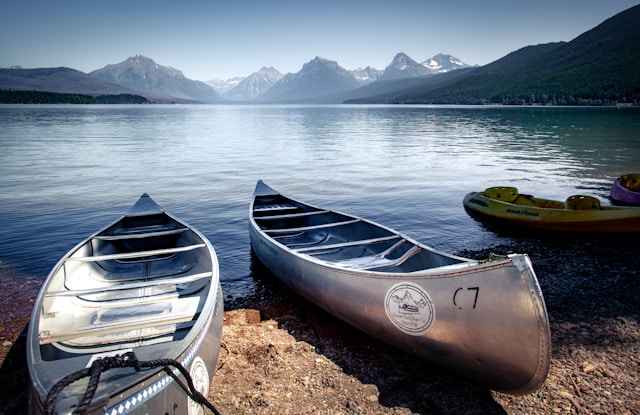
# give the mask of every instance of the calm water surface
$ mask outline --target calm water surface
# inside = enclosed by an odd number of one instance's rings
[[[202,230],[214,244],[220,260],[225,293],[233,298],[251,294],[256,285],[251,274],[247,216],[249,199],[257,179],[261,178],[282,192],[309,202],[372,218],[444,251],[483,247],[505,241],[466,216],[460,202],[467,192],[505,184],[515,185],[524,192],[562,199],[576,193],[607,197],[611,181],[620,174],[640,170],[640,112],[593,109],[337,106],[0,106],[0,266],[9,267],[24,275],[45,276],[60,256],[80,240],[115,218],[144,192],[150,193],[160,204]]]

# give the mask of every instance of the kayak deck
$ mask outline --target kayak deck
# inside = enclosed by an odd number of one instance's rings
[[[486,222],[504,226],[510,226],[545,231],[560,231],[590,233],[629,233],[640,232],[640,208],[601,205],[599,200],[594,197],[579,195],[571,196],[564,202],[539,198],[528,195],[519,194],[516,188],[506,187],[487,188],[484,192],[474,192],[467,195],[464,200],[463,204],[468,213],[473,217]]]

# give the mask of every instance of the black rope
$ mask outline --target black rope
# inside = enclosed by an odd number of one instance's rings
[[[208,409],[215,415],[222,415],[215,406],[201,393],[196,389],[190,374],[184,366],[174,359],[160,359],[145,361],[139,361],[133,352],[128,352],[122,355],[105,357],[95,360],[90,367],[76,371],[62,378],[50,389],[45,402],[45,414],[50,415],[55,415],[55,404],[60,393],[69,385],[85,377],[90,377],[87,386],[83,395],[79,400],[73,414],[86,414],[95,395],[102,373],[111,369],[132,367],[137,371],[153,368],[162,368],[176,383],[190,399]],[[186,385],[173,371],[171,367],[175,367],[186,380]]]

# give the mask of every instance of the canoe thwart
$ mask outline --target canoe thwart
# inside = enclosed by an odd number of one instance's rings
[[[354,246],[367,245],[401,238],[397,235],[393,235],[391,236],[353,241],[331,244],[323,245],[319,245],[308,247],[294,249],[296,252],[301,253],[312,251],[328,249],[340,248]]]
[[[288,210],[292,210],[301,209],[297,206],[293,205],[275,204],[277,205],[269,205],[258,208],[254,208],[254,212],[264,212],[275,211]]]
[[[333,227],[351,224],[355,223],[360,221],[360,219],[354,219],[352,220],[344,221],[325,224],[316,225],[303,227],[293,228],[273,229],[265,230],[263,231],[270,234],[273,233],[280,233],[297,232],[318,229]]]
[[[67,261],[91,262],[124,259],[139,258],[177,253],[190,251],[205,247],[205,244],[195,244],[190,246],[154,250],[133,252],[114,254],[92,256],[80,257],[70,257],[65,260]]]
[[[78,338],[101,334],[102,335],[126,330],[145,329],[153,327],[182,323],[192,321],[194,317],[194,313],[187,313],[185,314],[177,315],[147,318],[136,318],[136,320],[96,325],[88,327],[79,327],[64,333],[52,335],[45,331],[40,333],[40,340],[41,344],[46,344],[56,342],[62,342]]]
[[[175,285],[190,283],[206,278],[210,278],[213,274],[212,272],[208,272],[173,278],[159,278],[151,280],[122,284],[117,284],[109,286],[91,289],[77,290],[51,291],[46,293],[44,297],[78,296],[82,296],[105,293],[107,292],[155,287]]]
[[[256,220],[271,220],[284,219],[301,217],[317,215],[322,214],[329,213],[332,211],[324,210],[319,210],[317,211],[305,212],[301,213],[287,214],[267,216],[255,217]]]
[[[148,238],[155,237],[173,235],[182,233],[188,230],[188,228],[179,228],[170,230],[151,232],[131,233],[116,235],[97,235],[92,239],[107,241]]]

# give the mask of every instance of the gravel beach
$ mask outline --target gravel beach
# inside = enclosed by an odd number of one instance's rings
[[[456,254],[476,258],[519,252],[528,253],[531,257],[543,291],[550,316],[553,350],[551,370],[545,385],[533,394],[515,397],[489,391],[446,373],[446,369],[424,363],[353,329],[314,306],[300,299],[280,284],[255,259],[251,267],[258,290],[250,297],[226,301],[225,324],[219,366],[208,396],[224,414],[319,413],[334,414],[489,413],[531,414],[562,413],[605,413],[628,414],[640,413],[640,307],[637,298],[640,293],[640,250],[631,241],[591,238],[578,241],[557,239],[543,241],[527,239],[478,251],[463,251]],[[0,392],[0,413],[19,413],[24,409],[28,379],[24,365],[24,337],[19,336],[28,321],[33,301],[41,280],[25,278],[4,272],[1,279],[4,288],[0,296],[0,384],[5,385]]]

